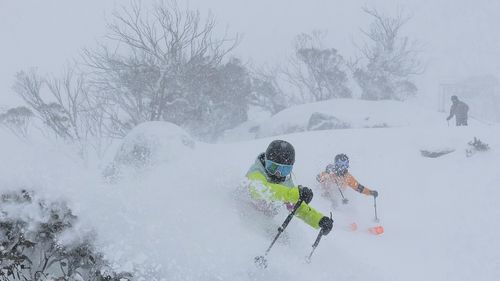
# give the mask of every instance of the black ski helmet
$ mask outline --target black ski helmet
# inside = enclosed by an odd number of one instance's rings
[[[295,161],[295,151],[293,146],[289,142],[281,140],[273,140],[269,145],[265,153],[265,158],[276,163],[280,164],[289,165],[293,165]]]

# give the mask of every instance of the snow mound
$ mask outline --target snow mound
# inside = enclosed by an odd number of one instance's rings
[[[276,136],[286,134],[309,131],[357,128],[376,128],[422,126],[429,126],[444,118],[442,114],[419,107],[407,102],[391,101],[372,101],[348,99],[337,99],[307,104],[292,107],[284,110],[258,123],[251,121],[244,123],[237,127],[226,132],[223,141],[231,141]]]
[[[155,166],[161,163],[177,161],[185,155],[191,152],[195,147],[195,141],[190,137],[188,133],[178,126],[168,122],[155,121],[140,124],[130,131],[123,141],[115,155],[113,162],[105,171],[106,176],[116,175],[123,167],[137,169],[143,169],[148,167]]]

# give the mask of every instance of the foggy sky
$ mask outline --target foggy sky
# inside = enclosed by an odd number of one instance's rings
[[[424,43],[422,56],[427,64],[427,72],[416,80],[423,96],[435,95],[439,81],[471,75],[493,74],[500,78],[500,1],[480,0],[476,1],[452,0],[366,1],[354,0],[338,1],[316,0],[301,1],[283,0],[191,0],[179,1],[180,5],[199,9],[204,13],[211,11],[217,18],[221,33],[226,26],[230,33],[240,32],[244,38],[234,54],[255,65],[276,63],[284,59],[291,50],[291,41],[296,34],[317,29],[329,31],[328,45],[337,48],[346,58],[357,53],[352,42],[361,42],[359,29],[368,27],[369,19],[359,8],[367,4],[391,15],[400,8],[414,15],[402,32]],[[82,47],[93,45],[105,32],[105,15],[109,15],[116,3],[125,3],[125,1],[101,0],[69,1],[43,0],[18,0],[14,1],[0,0],[0,32],[2,39],[0,46],[0,105],[18,103],[11,89],[14,75],[17,71],[31,67],[37,67],[41,73],[60,73],[65,63],[78,55]]]

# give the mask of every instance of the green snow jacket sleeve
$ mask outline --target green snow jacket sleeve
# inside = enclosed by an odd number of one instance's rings
[[[289,187],[285,185],[277,183],[269,183],[265,175],[258,171],[253,171],[246,175],[251,182],[249,186],[249,191],[252,198],[269,201],[282,201],[280,202],[295,204],[299,198],[299,192],[298,187]],[[305,203],[302,203],[295,215],[314,228],[319,229],[319,222],[324,215],[314,209]]]

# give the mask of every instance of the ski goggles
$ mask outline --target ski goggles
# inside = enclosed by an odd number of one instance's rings
[[[291,172],[293,167],[293,165],[289,165],[281,164],[266,159],[265,162],[265,168],[270,174],[279,176],[284,177],[288,176]]]

